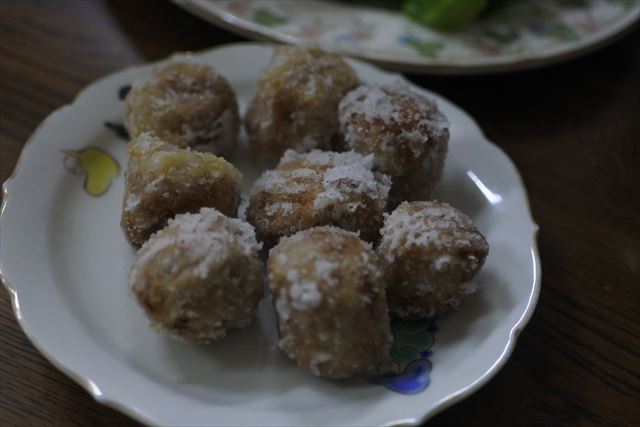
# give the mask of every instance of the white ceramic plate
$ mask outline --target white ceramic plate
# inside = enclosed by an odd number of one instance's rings
[[[97,81],[81,92],[73,103],[51,114],[37,129],[25,147],[13,178],[5,183],[0,230],[1,271],[20,324],[35,346],[55,365],[86,388],[99,402],[110,405],[145,423],[169,425],[382,425],[417,424],[482,387],[507,361],[517,337],[534,310],[540,287],[540,265],[535,246],[536,225],[532,222],[524,189],[514,165],[502,151],[486,140],[478,126],[466,113],[442,97],[432,94],[451,122],[450,152],[439,196],[470,215],[491,244],[491,253],[479,277],[481,290],[468,299],[459,311],[437,320],[438,332],[431,322],[400,332],[421,336],[420,344],[405,348],[418,356],[406,378],[391,378],[386,387],[358,378],[347,381],[326,381],[298,368],[276,349],[276,332],[269,300],[261,301],[258,322],[210,346],[187,345],[153,331],[127,288],[125,277],[134,253],[119,227],[126,143],[103,125],[105,121],[122,122],[122,106],[117,95],[120,88],[147,74],[160,63],[124,70]],[[254,92],[258,74],[271,55],[272,47],[256,44],[239,44],[191,55],[176,55],[172,59],[209,63],[230,79],[243,110]],[[104,194],[91,196],[85,187],[86,173],[75,158],[86,150],[96,150],[106,167],[113,159],[121,168]],[[399,77],[353,60],[352,64],[364,82],[391,82]],[[243,160],[248,155],[242,149],[232,161],[239,164],[245,176],[245,190],[259,171]],[[392,389],[412,392],[403,395]]]
[[[251,0],[237,1],[173,0],[176,4],[215,24],[249,38],[295,44],[313,43],[346,55],[368,60],[385,67],[404,71],[455,74],[507,71],[538,66],[569,59],[594,50],[616,39],[632,27],[640,17],[640,0],[530,0],[513,2],[485,19],[476,22],[459,31],[446,33],[436,31],[409,21],[397,10],[351,4],[347,1]]]

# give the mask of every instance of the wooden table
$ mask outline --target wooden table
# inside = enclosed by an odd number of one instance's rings
[[[534,218],[540,225],[539,244],[542,260],[543,291],[536,313],[522,335],[510,362],[490,383],[473,396],[432,419],[429,425],[629,425],[640,419],[640,52],[640,31],[636,30],[618,43],[583,59],[539,70],[494,76],[457,78],[410,76],[415,82],[443,94],[475,117],[490,139],[506,151],[518,167],[529,192]],[[47,114],[72,100],[77,92],[95,79],[126,66],[156,60],[178,50],[195,50],[242,39],[208,24],[165,1],[0,1],[0,122],[1,180],[9,177],[25,140]],[[14,319],[7,292],[0,291],[0,425],[138,425],[122,414],[94,402],[89,395],[45,360],[26,338]]]

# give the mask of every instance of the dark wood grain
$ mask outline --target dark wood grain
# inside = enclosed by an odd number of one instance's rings
[[[409,76],[415,82],[443,94],[473,115],[491,140],[500,146],[515,162],[528,189],[534,217],[540,225],[539,244],[542,260],[543,288],[539,306],[508,364],[488,385],[468,399],[432,419],[429,425],[526,425],[627,426],[640,422],[640,163],[640,31],[636,30],[618,43],[588,57],[544,69],[494,76],[456,78]],[[53,110],[72,101],[78,91],[93,80],[125,66],[159,59],[179,50],[196,50],[241,39],[210,25],[164,1],[0,1],[0,161],[2,181],[9,177],[23,144],[42,119]],[[2,291],[0,301],[0,425],[139,425],[118,412],[94,402],[89,395],[45,360],[26,338],[14,319],[7,293]]]

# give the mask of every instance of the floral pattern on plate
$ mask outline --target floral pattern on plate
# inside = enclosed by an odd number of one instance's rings
[[[269,297],[262,299],[254,322],[245,330],[209,347],[186,345],[154,331],[126,289],[127,274],[135,253],[119,228],[124,179],[112,179],[109,190],[90,204],[78,178],[50,160],[61,161],[62,153],[93,148],[106,152],[124,166],[128,147],[118,135],[105,128],[104,120],[122,121],[122,106],[115,92],[172,61],[212,63],[221,74],[228,77],[242,107],[253,98],[260,70],[270,59],[274,50],[263,44],[248,43],[226,46],[203,52],[176,55],[161,62],[128,68],[96,81],[80,93],[70,105],[52,113],[27,141],[14,176],[3,185],[4,196],[0,219],[0,269],[21,326],[46,357],[100,401],[150,425],[210,425],[213,420],[222,425],[421,425],[430,417],[467,396],[486,383],[505,365],[516,344],[517,336],[532,316],[540,290],[540,262],[535,241],[537,228],[530,214],[525,190],[514,165],[504,153],[486,138],[470,116],[446,99],[406,82],[413,90],[435,98],[457,132],[452,133],[447,164],[438,192],[439,199],[469,212],[495,249],[481,272],[482,291],[470,298],[458,312],[438,318],[437,347],[431,347],[428,335],[418,339],[417,345],[407,345],[409,373],[416,380],[403,382],[409,391],[429,384],[424,392],[408,395],[390,391],[359,378],[349,381],[326,381],[294,365],[279,351],[275,315]],[[243,144],[231,160],[244,175],[243,191],[246,197],[254,179],[261,175]],[[352,66],[363,81],[384,85],[398,78],[362,62],[352,60]],[[380,366],[379,374],[394,372],[389,366]],[[407,338],[418,335],[402,329]]]
[[[112,179],[119,175],[120,169],[117,161],[110,154],[99,148],[95,147],[87,147],[80,150],[69,150],[64,152],[63,165],[71,174],[84,176],[84,189],[89,195],[97,197],[103,195],[110,188]]]
[[[374,374],[369,377],[368,381],[374,384],[381,384],[393,391],[405,394],[414,394],[425,390],[430,384],[430,373],[432,369],[432,364],[429,358],[432,354],[431,349],[435,340],[434,335],[437,331],[437,327],[433,319],[413,320],[392,319],[392,328],[394,339],[389,358],[379,363]]]
[[[460,72],[487,69],[498,66],[516,68],[526,62],[536,61],[547,62],[569,56],[599,44],[631,26],[640,16],[640,0],[582,0],[526,1],[513,2],[457,32],[439,32],[410,21],[397,10],[354,5],[347,2],[272,0],[249,0],[201,1],[187,0],[178,4],[214,22],[252,38],[260,38],[290,43],[316,43],[330,49],[400,68],[422,67],[425,71],[435,71],[438,67]]]

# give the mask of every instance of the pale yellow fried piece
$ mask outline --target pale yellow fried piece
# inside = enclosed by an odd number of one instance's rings
[[[168,220],[180,213],[196,212],[203,207],[214,207],[226,215],[235,216],[240,197],[241,174],[235,167],[221,158],[209,153],[204,153],[178,148],[149,133],[143,133],[131,141],[128,148],[128,159],[121,225],[130,242],[138,247],[154,232],[165,226]]]

